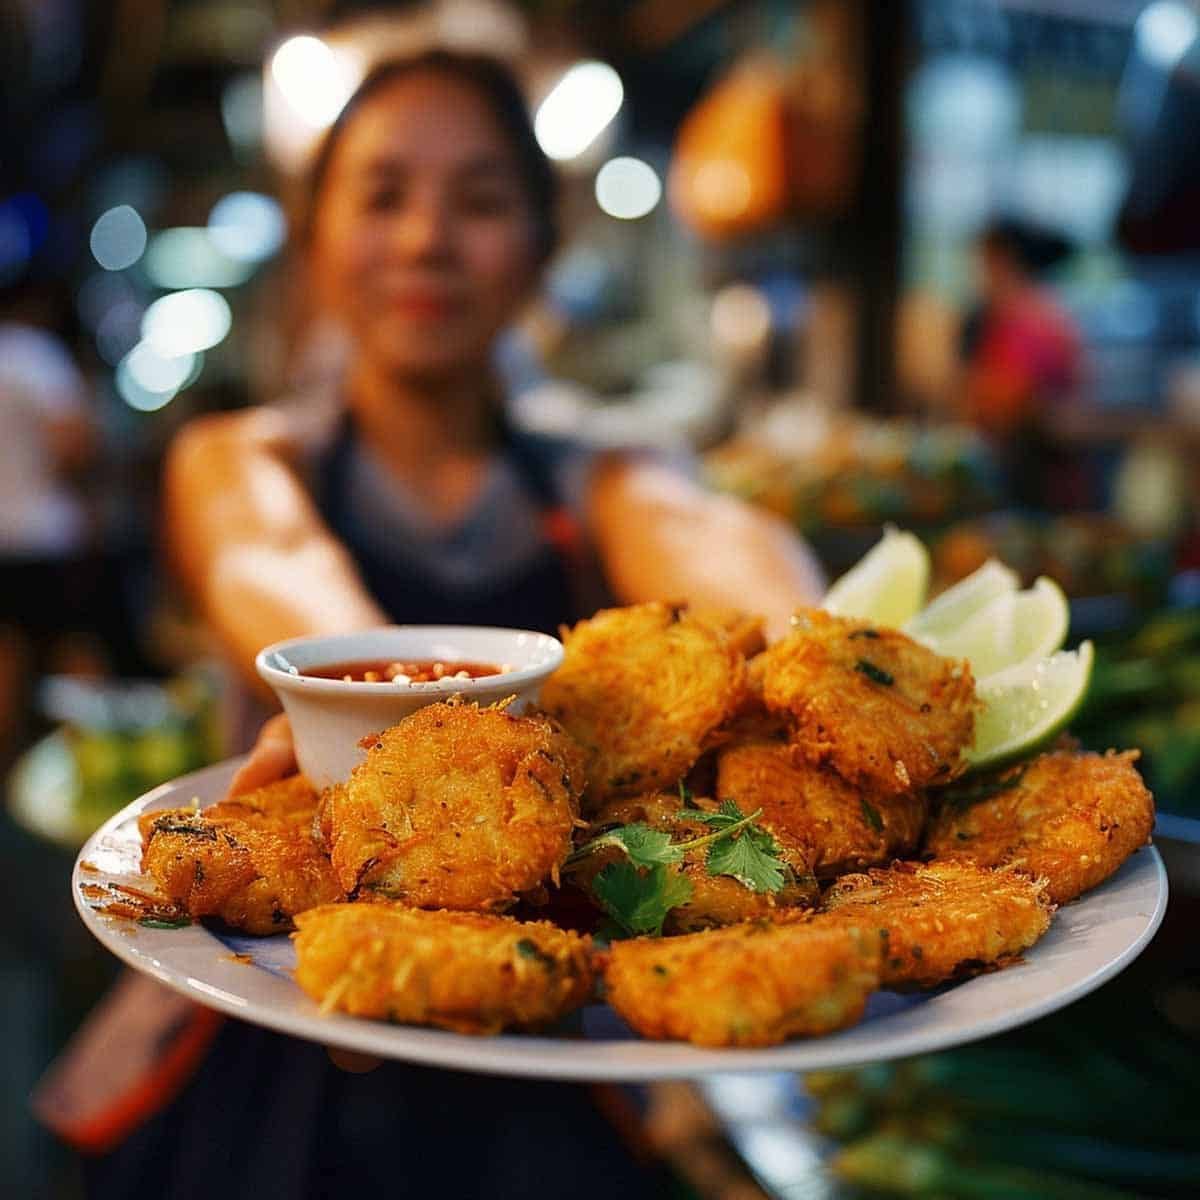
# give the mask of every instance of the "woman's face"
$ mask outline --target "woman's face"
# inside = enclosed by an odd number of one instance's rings
[[[310,253],[313,280],[324,308],[347,326],[359,354],[384,371],[414,377],[437,378],[486,367],[494,339],[525,300],[537,275],[535,219],[512,146],[482,96],[468,84],[432,73],[419,73],[396,80],[368,99],[343,128],[318,195]]]

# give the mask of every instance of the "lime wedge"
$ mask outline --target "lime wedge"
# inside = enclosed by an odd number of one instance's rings
[[[972,768],[994,766],[1029,753],[1047,741],[1064,728],[1078,710],[1087,692],[1092,672],[1094,653],[1092,643],[1086,640],[1076,651],[1060,651],[1038,661],[1022,663],[982,680],[976,690],[983,709],[977,714],[974,744],[966,756]]]
[[[899,531],[890,526],[885,529],[884,537],[864,557],[829,588],[822,605],[827,611],[836,615],[861,619],[899,628],[919,610],[924,600],[930,572],[929,556],[924,546],[913,534]]]
[[[1038,578],[1031,589],[999,595],[958,626],[935,636],[926,636],[919,639],[933,651],[947,657],[968,659],[977,681],[1019,664],[1041,660],[1060,648],[1066,639],[1069,623],[1069,604],[1060,587],[1048,578]]]
[[[1019,585],[1019,578],[1016,572],[995,559],[990,559],[974,572],[943,592],[912,618],[905,627],[905,632],[919,640],[938,637],[958,628],[969,618],[999,596],[1016,591]]]

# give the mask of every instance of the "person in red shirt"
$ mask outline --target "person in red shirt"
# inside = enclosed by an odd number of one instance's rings
[[[962,341],[964,414],[991,439],[999,459],[1008,467],[1014,501],[1036,508],[1074,506],[1053,477],[1062,463],[1051,470],[1049,459],[1057,457],[1046,435],[1047,418],[1054,408],[1071,402],[1079,390],[1083,372],[1081,337],[1072,317],[1052,293],[1039,283],[1039,274],[1068,255],[1071,245],[1063,238],[1012,219],[997,219],[986,227],[977,242],[981,304],[966,320]]]

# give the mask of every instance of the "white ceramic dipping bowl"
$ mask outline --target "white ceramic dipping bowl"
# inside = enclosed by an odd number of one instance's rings
[[[457,694],[484,705],[515,696],[514,712],[536,701],[543,681],[562,663],[563,647],[557,639],[542,633],[504,628],[414,625],[386,627],[350,634],[298,638],[271,644],[258,654],[255,665],[260,677],[274,689],[290,719],[299,767],[318,789],[346,779],[365,753],[358,745],[360,739],[386,729],[425,705]],[[364,660],[403,661],[463,661],[511,667],[500,674],[467,680],[449,678],[427,683],[348,682],[305,675],[305,670]]]

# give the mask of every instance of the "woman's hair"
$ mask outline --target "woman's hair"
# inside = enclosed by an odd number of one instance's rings
[[[358,110],[373,96],[396,81],[417,74],[436,74],[461,82],[474,89],[494,115],[514,151],[518,173],[527,194],[534,217],[536,250],[539,262],[547,261],[557,244],[557,178],[550,163],[537,142],[523,94],[512,73],[501,62],[486,56],[438,49],[403,58],[385,60],[370,70],[331,125],[313,159],[298,227],[302,241],[309,242],[315,223],[322,188],[340,138]]]

